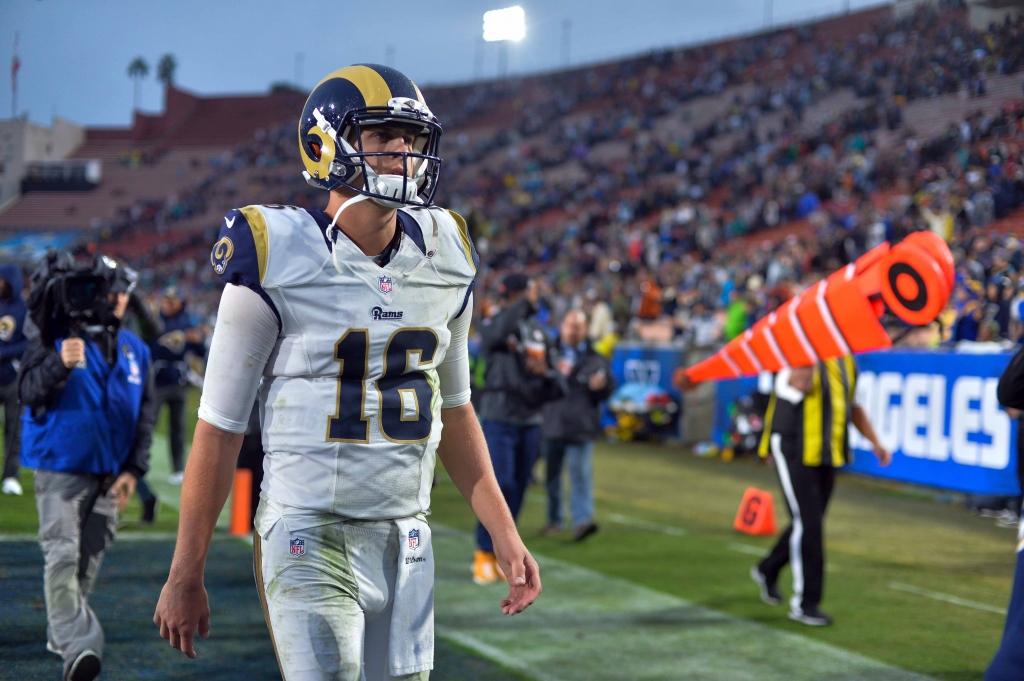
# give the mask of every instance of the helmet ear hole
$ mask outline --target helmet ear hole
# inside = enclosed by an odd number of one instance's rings
[[[308,151],[313,159],[319,162],[322,156],[322,145],[319,137],[313,135],[308,136],[306,145]]]

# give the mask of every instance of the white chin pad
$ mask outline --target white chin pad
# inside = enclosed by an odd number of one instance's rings
[[[383,206],[396,208],[411,202],[416,202],[419,187],[414,178],[407,178],[401,175],[388,174],[378,175],[370,173],[367,178],[367,190],[376,196],[371,197],[373,201]],[[405,189],[403,195],[403,184]]]

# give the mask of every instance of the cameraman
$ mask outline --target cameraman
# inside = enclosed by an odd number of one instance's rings
[[[39,537],[45,563],[44,584],[48,623],[48,649],[64,657],[64,681],[92,681],[99,673],[104,643],[103,629],[87,602],[105,552],[113,540],[118,512],[123,511],[135,490],[136,482],[147,470],[154,417],[149,348],[137,336],[120,327],[134,283],[131,274],[107,258],[98,258],[90,265],[77,265],[70,256],[51,253],[33,276],[33,291],[29,301],[30,315],[41,332],[27,347],[18,380],[20,398],[25,408],[22,420],[22,464],[35,470],[35,491],[39,522]]]
[[[536,282],[519,272],[505,276],[500,288],[505,299],[503,309],[481,324],[480,333],[486,366],[484,386],[479,413],[497,481],[514,519],[518,516],[539,450],[542,404],[560,397],[565,393],[564,379],[551,368],[548,353],[550,340],[541,326],[530,318],[536,315],[539,292]],[[479,584],[488,584],[503,578],[494,555],[492,539],[479,522],[476,534],[478,547],[473,562],[473,580]]]

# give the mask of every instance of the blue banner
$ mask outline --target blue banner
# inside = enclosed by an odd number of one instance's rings
[[[883,469],[879,466],[868,442],[850,425],[850,442],[855,454],[851,470],[864,474],[969,493],[1013,496],[1021,494],[1016,474],[1018,423],[999,405],[996,395],[998,380],[1013,354],[1008,353],[981,355],[946,352],[900,352],[872,353],[858,357],[860,372],[857,388],[858,403],[866,410],[882,444],[894,453],[892,465]]]
[[[850,424],[850,442],[854,457],[847,470],[883,478],[975,494],[1012,496],[1022,494],[1016,475],[1018,425],[997,402],[996,389],[999,378],[1013,354],[971,354],[937,351],[890,351],[858,355],[859,376],[857,387],[857,401],[866,411],[881,442],[894,454],[891,466],[880,468],[867,440]],[[751,391],[756,383],[750,378],[719,382],[716,400],[715,432],[718,437],[729,428],[728,403]]]
[[[634,382],[656,385],[669,392],[674,399],[679,400],[679,393],[671,384],[672,375],[675,369],[683,364],[683,354],[680,349],[669,346],[654,346],[631,343],[620,343],[615,348],[611,362],[612,373],[620,384]]]

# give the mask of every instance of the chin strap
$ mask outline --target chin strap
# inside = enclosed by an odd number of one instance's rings
[[[359,194],[345,201],[336,212],[327,230],[327,234],[332,244],[332,260],[335,267],[339,274],[343,274],[337,255],[338,250],[337,245],[340,229],[336,224],[343,210],[351,205],[363,200],[370,198],[368,195]]]

